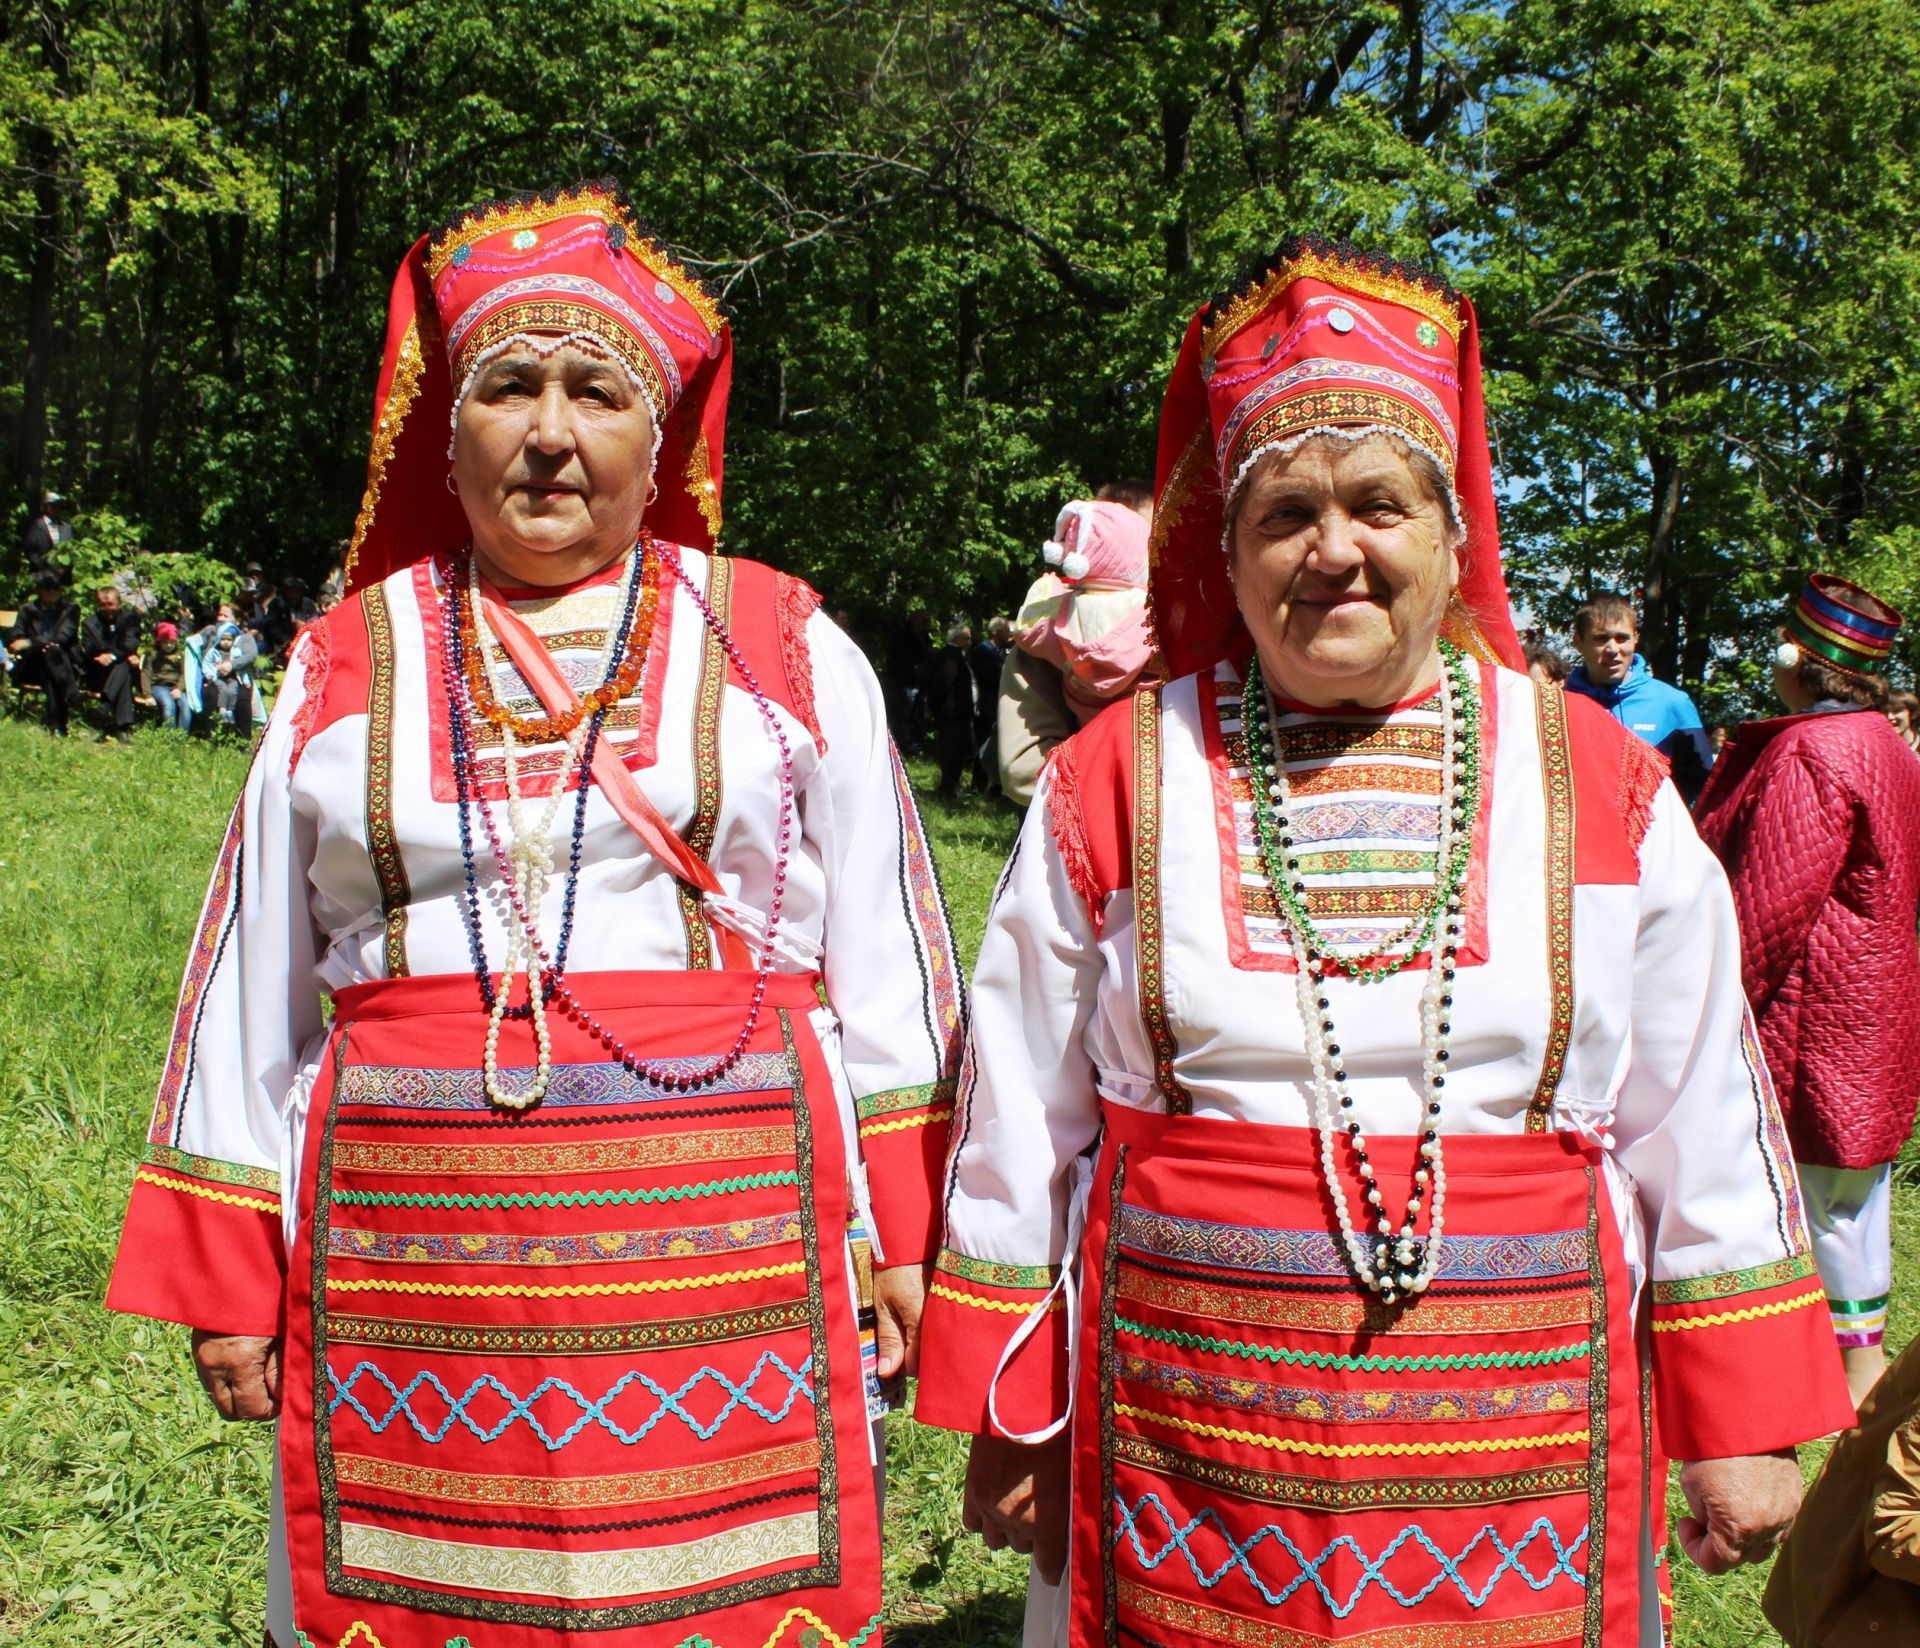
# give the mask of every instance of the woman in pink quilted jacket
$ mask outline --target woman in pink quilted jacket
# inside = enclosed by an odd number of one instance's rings
[[[1739,913],[1745,980],[1763,1053],[1783,1106],[1849,1384],[1857,1405],[1886,1368],[1881,1344],[1891,1286],[1890,1168],[1913,1123],[1920,1082],[1920,953],[1915,936],[1920,897],[1920,767],[1885,717],[1886,685],[1880,677],[1902,617],[1866,591],[1835,577],[1815,574],[1784,623],[1774,680],[1788,715],[1743,726],[1715,767],[1696,807],[1699,832],[1725,864]]]

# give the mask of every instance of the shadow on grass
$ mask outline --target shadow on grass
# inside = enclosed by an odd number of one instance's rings
[[[1020,1595],[997,1591],[966,1601],[935,1618],[924,1620],[909,1618],[887,1626],[885,1639],[890,1648],[1016,1648],[1021,1640],[1025,1599]]]

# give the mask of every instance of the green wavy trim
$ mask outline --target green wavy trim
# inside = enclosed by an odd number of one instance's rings
[[[880,1092],[856,1100],[856,1115],[861,1120],[953,1102],[956,1084],[948,1079],[930,1083]]]
[[[1654,1301],[1656,1305],[1687,1304],[1716,1301],[1798,1281],[1815,1274],[1816,1266],[1811,1254],[1799,1254],[1743,1270],[1655,1282]]]
[[[797,1186],[800,1180],[797,1171],[785,1170],[688,1185],[613,1191],[578,1191],[531,1193],[420,1193],[335,1190],[330,1194],[334,1204],[355,1206],[458,1208],[464,1209],[623,1205],[680,1201],[776,1186]]]
[[[1590,1350],[1590,1341],[1537,1352],[1499,1352],[1430,1356],[1371,1355],[1351,1356],[1320,1352],[1308,1352],[1230,1340],[1138,1323],[1123,1317],[1116,1324],[1123,1332],[1163,1343],[1261,1361],[1326,1369],[1369,1371],[1443,1371],[1549,1365],[1586,1358]]]
[[[1021,1265],[983,1260],[943,1247],[936,1261],[937,1272],[989,1286],[1044,1291],[1052,1287],[1059,1277],[1059,1267],[1046,1265]]]
[[[847,1641],[847,1648],[861,1648],[879,1627],[883,1616],[877,1613],[869,1621],[864,1628]],[[697,1633],[682,1640],[675,1648],[719,1648],[711,1639]],[[811,1634],[817,1637],[817,1633],[803,1632],[800,1640]],[[456,1648],[455,1644],[449,1643],[447,1648]]]
[[[277,1171],[195,1154],[164,1145],[149,1144],[141,1160],[146,1164],[172,1170],[205,1180],[270,1192],[276,1195],[280,1192],[280,1177]]]

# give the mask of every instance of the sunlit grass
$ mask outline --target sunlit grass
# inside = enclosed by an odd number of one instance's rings
[[[179,971],[214,852],[245,769],[245,753],[143,732],[132,749],[47,740],[38,727],[0,716],[0,1167],[0,1641],[58,1648],[254,1648],[260,1640],[268,1451],[265,1431],[219,1423],[198,1393],[179,1330],[107,1313],[99,1303],[168,1030]],[[1001,1648],[1018,1642],[1024,1562],[987,1553],[959,1527],[960,1439],[897,1419],[892,1426],[885,1550],[891,1642],[925,1648]],[[971,961],[1016,820],[1001,804],[970,800],[948,809],[928,799],[928,821],[963,955]],[[1774,1641],[1757,1612],[1762,1572],[1706,1583],[1679,1562],[1679,1648],[1725,1648]],[[1920,1187],[1904,1174],[1896,1189],[1897,1264],[1903,1280],[1920,1260]],[[1911,1291],[1895,1294],[1892,1341],[1902,1344],[1917,1326]]]

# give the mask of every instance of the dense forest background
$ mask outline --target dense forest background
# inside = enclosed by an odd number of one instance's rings
[[[1920,391],[1920,37],[1908,0],[1170,0],[969,0],[772,4],[757,0],[240,0],[5,3],[0,119],[0,430],[16,524],[43,484],[67,492],[93,556],[181,552],[318,573],[355,515],[389,278],[413,238],[476,198],[609,173],[729,296],[739,351],[728,451],[728,544],[806,575],[870,625],[916,600],[939,612],[1004,609],[1027,582],[1058,502],[1105,480],[1149,475],[1160,394],[1184,317],[1241,264],[1294,230],[1356,238],[1445,265],[1483,315],[1511,581],[1530,616],[1558,623],[1591,587],[1642,589],[1655,669],[1736,701],[1753,687],[1777,602],[1813,566],[1848,570],[1920,617],[1920,469],[1910,420]],[[0,595],[17,590],[20,559],[7,532]]]

